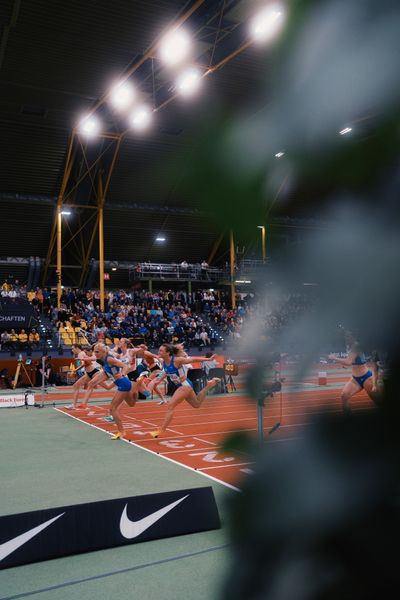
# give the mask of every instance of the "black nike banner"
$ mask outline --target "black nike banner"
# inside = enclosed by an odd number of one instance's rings
[[[198,488],[60,507],[4,516],[0,517],[0,569],[75,554],[157,539],[215,529],[221,526],[212,487]]]

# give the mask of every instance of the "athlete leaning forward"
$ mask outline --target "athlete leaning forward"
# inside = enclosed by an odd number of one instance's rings
[[[348,348],[348,354],[347,358],[341,358],[331,353],[328,358],[345,367],[351,367],[352,373],[350,378],[343,387],[341,395],[342,406],[344,412],[350,412],[350,399],[356,394],[364,389],[368,395],[375,403],[379,403],[379,396],[377,389],[378,368],[375,360],[368,360],[365,355],[361,350],[358,341],[350,332],[346,332],[346,340]]]
[[[138,395],[138,385],[135,381],[131,381],[127,375],[130,369],[130,362],[124,362],[109,352],[106,346],[101,343],[97,343],[94,348],[94,352],[97,359],[103,363],[103,371],[95,377],[89,385],[98,385],[109,377],[111,378],[117,389],[112,398],[110,408],[110,414],[116,425],[118,430],[110,439],[117,440],[124,437],[125,433],[119,411],[119,408],[124,401],[128,406],[133,407],[136,403]]]
[[[159,429],[149,433],[154,439],[163,435],[167,429],[173,417],[175,409],[181,402],[186,401],[194,408],[199,408],[205,399],[209,390],[216,386],[219,382],[221,378],[212,378],[198,395],[193,388],[193,384],[187,376],[187,372],[191,362],[202,362],[214,359],[215,355],[212,358],[199,356],[188,356],[184,351],[181,345],[164,344],[160,346],[158,357],[162,359],[163,363],[163,371],[158,379],[153,380],[148,386],[149,390],[158,382],[168,377],[169,381],[175,385],[176,389],[169,401],[167,403],[167,409],[163,423]]]
[[[77,408],[78,404],[79,393],[81,389],[86,387],[87,391],[83,401],[79,408],[83,409],[87,409],[88,402],[96,386],[89,386],[90,382],[102,371],[101,365],[98,363],[91,347],[84,347],[78,344],[74,344],[71,349],[74,358],[77,362],[77,372],[84,371],[71,388],[74,393],[73,400],[73,404],[65,408],[70,410],[74,410]],[[111,388],[109,384],[104,382],[98,384],[105,389],[110,390]]]

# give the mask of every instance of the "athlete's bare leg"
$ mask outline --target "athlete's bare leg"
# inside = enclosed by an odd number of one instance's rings
[[[352,378],[345,384],[341,393],[341,398],[343,410],[345,412],[350,412],[350,398],[362,390],[361,386]]]
[[[80,389],[86,384],[88,383],[89,378],[86,373],[82,376],[73,384],[72,389],[74,391],[73,402],[72,406],[68,407],[68,408],[72,410],[76,409]]]
[[[165,432],[173,417],[175,408],[183,401],[185,400],[190,403],[193,408],[199,408],[203,402],[209,390],[216,386],[220,380],[219,378],[212,378],[196,397],[196,395],[192,387],[186,386],[179,387],[174,393],[171,399],[167,404],[167,411],[163,423],[159,429],[149,434],[153,437],[158,437]]]

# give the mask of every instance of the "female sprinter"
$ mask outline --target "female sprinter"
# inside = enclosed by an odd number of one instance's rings
[[[80,361],[79,365],[83,365],[85,370],[84,374],[80,377],[77,380],[72,387],[74,393],[73,400],[73,404],[67,408],[71,410],[76,409],[80,390],[83,386],[87,385],[96,374],[100,372],[100,366],[96,361],[91,348],[83,348],[79,345],[74,345],[72,348],[72,352],[76,360]],[[87,402],[90,397],[90,394],[86,401],[82,406],[82,408],[87,408]]]
[[[359,392],[364,388],[368,395],[375,403],[376,399],[376,386],[377,372],[376,368],[368,369],[367,360],[365,356],[360,350],[358,343],[354,337],[350,335],[347,339],[349,347],[349,352],[347,358],[343,359],[338,357],[334,354],[330,354],[328,358],[346,367],[352,367],[352,377],[345,385],[342,391],[341,396],[343,411],[348,412],[350,409],[350,398]]]
[[[149,372],[148,381],[150,382],[157,378],[162,371],[162,367],[158,356],[149,351],[146,345],[143,344],[138,347],[141,349],[141,353],[143,357],[142,363],[143,367]],[[166,401],[162,393],[159,388],[160,380],[159,380],[151,387],[160,399],[159,404],[165,404]]]
[[[137,397],[137,385],[126,377],[126,373],[129,368],[127,364],[122,362],[110,354],[104,344],[98,342],[94,349],[95,356],[99,359],[103,361],[103,369],[105,374],[112,377],[117,389],[111,401],[110,412],[117,426],[118,432],[112,436],[111,440],[117,440],[124,437],[125,433],[119,413],[119,406],[125,401],[131,408],[135,405]]]
[[[141,368],[141,365],[137,365],[137,355],[142,352],[142,347],[135,347],[125,338],[121,338],[118,345],[119,347],[116,357],[123,362],[128,363],[127,377],[133,382],[137,382],[137,391],[143,394],[147,399],[151,394],[147,389],[144,381],[141,377],[141,375],[146,369],[145,367]]]
[[[164,421],[159,429],[150,433],[154,439],[164,434],[173,417],[175,408],[185,400],[194,408],[199,408],[204,400],[209,390],[219,383],[220,379],[216,378],[211,379],[198,395],[195,394],[192,384],[184,371],[184,367],[192,362],[203,362],[210,359],[203,357],[190,357],[182,356],[182,347],[169,344],[162,344],[159,350],[159,356],[163,361],[163,367],[164,373],[163,377],[167,376],[172,383],[176,386],[176,390],[167,404],[167,410]]]

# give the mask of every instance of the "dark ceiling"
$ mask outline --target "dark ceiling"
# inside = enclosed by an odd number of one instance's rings
[[[0,200],[2,207],[2,234],[0,240],[0,256],[46,256],[54,213],[54,203],[60,189],[69,136],[80,115],[90,108],[107,90],[112,82],[152,45],[162,30],[195,3],[176,0],[84,0],[37,0],[33,1],[3,0],[0,6]],[[107,195],[105,219],[105,258],[119,260],[182,260],[196,261],[207,258],[220,231],[201,211],[201,199],[192,197],[181,184],[195,148],[199,131],[211,115],[224,114],[240,108],[251,100],[260,83],[260,74],[266,65],[256,50],[249,48],[207,78],[200,97],[187,103],[176,100],[157,113],[157,121],[150,131],[140,136],[128,135],[123,141]],[[221,26],[229,33],[214,50],[214,60],[220,60],[242,43],[241,20],[252,2],[233,0],[213,1],[207,0],[193,15],[189,25],[197,30],[203,57],[210,53],[220,22],[220,10],[225,7]],[[168,242],[162,249],[154,243],[155,234],[161,231],[167,235]],[[155,206],[188,209],[177,214],[154,210]],[[116,208],[116,204],[140,204],[140,210]],[[169,90],[160,84],[160,101]],[[146,85],[146,73],[139,73]],[[96,244],[92,254],[97,257]]]
[[[315,74],[295,35],[300,16],[312,5],[318,13],[319,1],[301,0],[294,5],[289,25],[276,54],[273,46],[264,51],[254,45],[236,53],[247,39],[247,21],[253,9],[265,0],[67,0],[1,0],[0,5],[0,196],[1,218],[0,256],[46,256],[71,133],[81,115],[95,106],[118,77],[130,71],[147,52],[167,26],[195,7],[186,24],[196,39],[194,60],[204,66],[225,64],[206,78],[200,94],[190,101],[170,100],[174,92],[172,80],[156,57],[145,60],[132,75],[144,99],[157,108],[153,126],[143,134],[124,134],[105,203],[105,260],[200,261],[209,256],[216,239],[231,226],[235,232],[242,231],[248,253],[259,249],[259,233],[255,226],[261,221],[270,225],[269,243],[289,235],[290,231],[272,227],[270,217],[315,217],[324,198],[329,203],[333,191],[366,191],[393,161],[398,145],[393,125],[396,114],[382,117],[380,131],[374,131],[377,113],[387,106],[376,102],[377,87],[370,98],[363,92],[385,69],[377,69],[359,54],[357,44],[349,49],[360,68],[353,73],[345,90],[337,87],[335,64],[348,65],[348,51],[334,38],[335,60],[314,54]],[[243,156],[256,150],[263,158],[275,123],[288,141],[288,159],[276,162],[274,146],[268,150],[269,179],[273,184],[265,201],[266,162],[261,164],[258,180],[236,182],[234,164],[221,187],[219,165],[225,158],[220,145],[227,119],[236,114],[247,116],[241,120],[253,136],[246,148],[238,147]],[[97,111],[109,133],[121,134],[126,127],[105,101]],[[325,91],[328,80],[344,104],[329,102],[316,107],[320,122],[314,122],[313,97]],[[87,176],[71,199],[80,205],[95,204],[94,194]],[[62,227],[77,231],[91,211],[79,208]],[[373,0],[368,0],[368,20],[359,19],[360,33],[369,39],[367,24],[377,24]],[[63,264],[77,263],[78,237],[63,252]],[[83,153],[75,161],[70,181],[72,189],[83,169]],[[348,121],[355,124],[355,135],[345,141],[337,132]],[[341,32],[350,26],[343,11],[347,3],[337,2],[335,9],[342,20]],[[229,238],[226,234],[215,258],[226,259]],[[103,141],[87,144],[93,159],[101,150]],[[330,128],[326,144],[328,151],[319,143],[320,133]],[[155,243],[155,236],[162,232],[168,240],[162,246]],[[317,38],[326,54],[332,40]],[[111,157],[110,151],[98,168],[107,170]],[[84,242],[89,242],[90,226],[83,226]],[[363,89],[354,74],[364,73]],[[89,256],[98,258],[97,241]],[[386,105],[397,106],[393,92]],[[248,227],[250,239],[245,241],[244,226]],[[292,57],[298,71],[290,70]],[[306,35],[306,47],[314,38]],[[273,123],[267,121],[270,114],[276,117]],[[280,67],[286,68],[286,79],[281,73]],[[381,46],[382,63],[387,60]],[[385,17],[383,6],[378,15]]]

